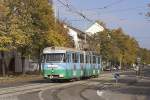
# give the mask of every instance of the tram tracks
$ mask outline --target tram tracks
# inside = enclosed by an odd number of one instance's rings
[[[72,92],[74,92],[69,90],[72,88],[77,88],[78,90],[78,94],[71,94],[74,95],[76,98],[76,96],[80,96],[78,97],[84,100],[89,100],[87,98],[82,95],[82,91],[83,92],[88,89],[92,89],[93,87],[93,85],[97,85],[101,83],[93,84],[93,82],[89,81],[87,81],[79,84],[76,84],[64,87],[59,88],[57,89],[51,90],[51,93],[53,100],[63,100],[59,94],[63,93]],[[65,92],[66,91],[68,92]]]
[[[87,80],[82,80],[84,81],[80,81],[65,83],[43,83],[45,84],[42,83],[30,84],[19,86],[14,87],[2,88],[0,90],[0,97],[3,96],[18,95],[25,94],[26,93],[30,93],[38,91],[41,91],[54,88],[58,89],[59,88],[68,86],[72,86],[72,85],[85,83]]]
[[[54,86],[55,85],[59,85],[57,83],[53,84],[55,83],[48,83],[44,84],[30,84],[21,86],[13,87],[6,88],[0,89],[0,96],[3,95],[17,95],[26,93],[31,92],[39,91],[45,89],[47,87]]]
[[[72,82],[64,83],[43,83],[29,84],[21,86],[14,87],[4,88],[0,89],[0,97],[3,96],[15,96],[24,94],[29,93],[37,92],[39,95],[40,100],[46,100],[43,97],[43,93],[47,90],[49,90],[51,91],[52,96],[53,100],[61,100],[59,96],[57,95],[62,91],[68,89],[75,86],[81,86],[85,87],[83,89],[85,90],[83,90],[80,88],[79,87],[80,92],[79,90],[78,94],[83,100],[87,100],[89,99],[84,98],[82,94],[82,92],[83,92],[87,89],[94,84],[96,83],[94,83],[93,79],[87,79],[89,80],[84,80]],[[102,84],[99,82],[97,83],[96,84]],[[55,90],[53,91],[52,92],[51,90]]]
[[[76,86],[80,86],[85,84],[89,81],[87,80],[85,81],[80,81],[72,82],[68,84],[68,83],[62,86],[59,86],[55,88],[51,88],[53,89],[49,91],[51,94],[53,100],[63,100],[59,97],[59,93],[63,91]],[[42,91],[40,94],[40,97],[42,97]],[[41,100],[45,100],[43,97]],[[43,94],[45,90],[46,91],[45,89],[43,92]],[[48,89],[47,88],[47,90],[48,90]]]

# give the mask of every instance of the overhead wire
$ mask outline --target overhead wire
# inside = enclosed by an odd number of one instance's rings
[[[75,7],[67,3],[62,2],[64,1],[58,0],[57,1],[68,9],[70,10],[68,11],[75,13],[84,19],[90,22],[95,22],[86,16],[86,15],[79,11],[75,9]],[[112,2],[108,4],[101,8],[94,8],[97,9],[106,9],[107,8],[115,5],[122,2],[123,1],[125,0],[118,0],[113,2]],[[89,8],[89,10],[90,10],[90,9]],[[92,9],[91,8],[91,10],[92,10]]]
[[[116,9],[109,11],[102,12],[104,13],[102,14],[109,13],[114,13],[123,12],[135,10],[140,9],[142,9],[146,6],[136,6],[138,7],[133,7],[121,9]]]
[[[73,8],[72,4],[71,6],[68,4],[66,4],[60,0],[57,0],[57,1],[67,8],[70,9],[68,10],[74,13],[75,13],[80,16],[84,19],[85,19],[90,22],[94,22],[90,19],[84,14],[83,13],[71,8],[72,6]]]
[[[85,9],[88,10],[96,10],[97,9],[97,10],[109,8],[110,7],[120,3],[124,1],[122,0],[116,0],[118,1],[111,2],[111,3],[99,8],[97,8]]]
[[[65,3],[61,0],[56,0],[65,7],[71,12],[76,14],[89,22],[95,22],[86,16],[88,15],[85,15],[83,12],[76,10],[76,8],[70,4],[66,3]],[[146,7],[144,6],[136,6],[138,7],[133,7],[122,9],[117,9],[109,11],[102,12],[104,13],[102,14],[109,13],[113,13],[124,12],[138,9]],[[86,9],[84,10],[90,10],[88,11],[92,10],[96,9],[94,10],[99,9],[105,9],[109,7],[111,7],[124,1],[125,0],[119,0],[112,2],[106,5],[101,8]],[[93,10],[92,12],[94,12]]]
[[[124,0],[120,0],[113,2],[103,7],[106,8],[107,8],[115,5],[122,2]]]

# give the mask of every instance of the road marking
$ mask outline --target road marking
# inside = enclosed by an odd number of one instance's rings
[[[97,95],[101,97],[101,98],[105,100],[109,100],[105,93],[107,92],[103,90],[97,90]]]
[[[43,96],[42,98],[42,92],[43,94],[44,90],[43,91],[41,90],[38,94],[40,100],[44,100]]]
[[[103,96],[104,91],[97,90],[97,95],[101,97]]]
[[[0,96],[4,96],[2,95],[9,96],[14,96],[27,93],[38,91],[41,91],[54,88],[58,88],[66,86],[70,86],[73,85],[86,83],[88,80],[84,81],[78,81],[70,83],[60,83],[56,84],[58,83],[47,84],[43,84],[35,86],[24,87],[20,87],[19,85],[19,88],[15,87],[10,89],[11,88],[7,88],[2,91],[0,91]]]

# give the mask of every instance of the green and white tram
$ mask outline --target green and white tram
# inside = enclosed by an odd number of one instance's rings
[[[81,78],[85,77],[98,76],[100,74],[101,66],[101,58],[100,56],[95,54],[92,52],[83,51],[71,49],[70,48],[58,47],[48,47],[43,50],[42,73],[44,77],[44,78],[51,79],[66,79]]]

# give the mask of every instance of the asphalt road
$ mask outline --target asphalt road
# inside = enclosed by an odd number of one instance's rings
[[[45,81],[40,80],[33,83],[28,83],[27,85],[23,86],[15,87],[11,88],[4,87],[6,88],[0,88],[0,100],[150,100],[150,68],[148,69],[149,68],[142,70],[142,75],[139,77],[135,76],[135,72],[132,71],[120,73],[120,78],[117,84],[116,84],[114,79],[112,73],[103,74],[98,78],[91,79],[87,80],[72,82],[57,83],[53,83]],[[1,89],[5,90],[6,91],[2,91]]]

